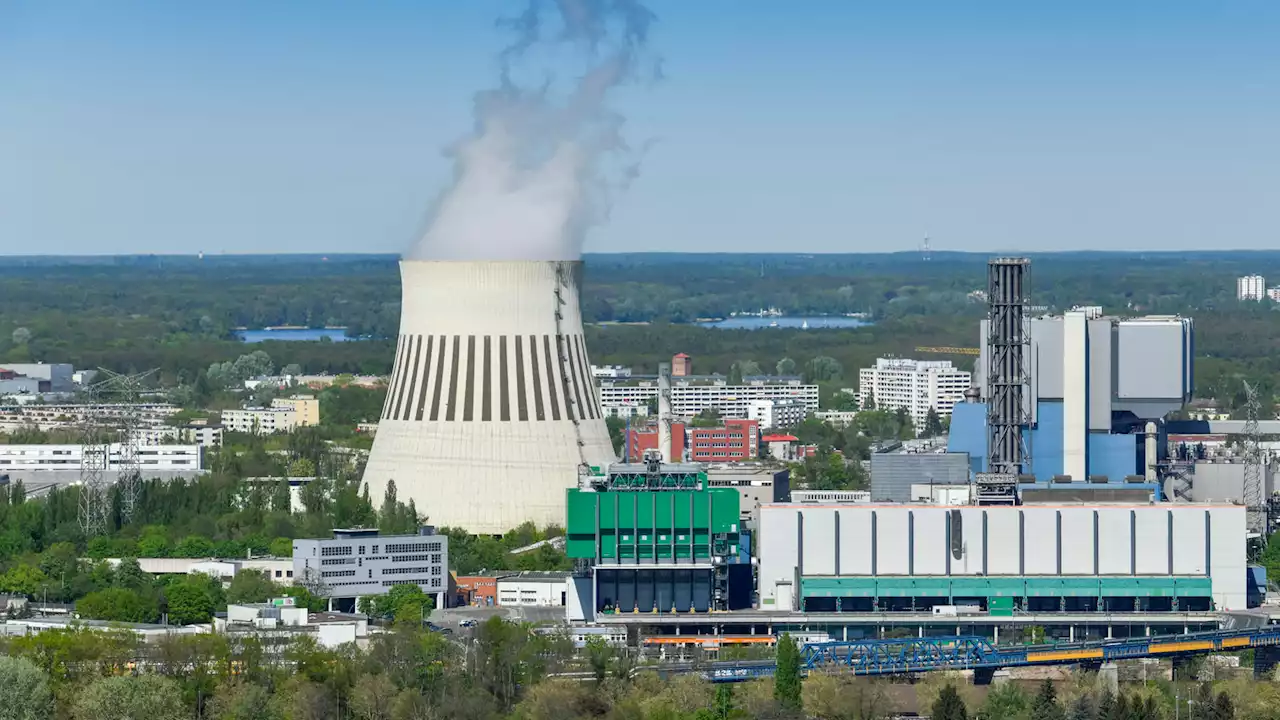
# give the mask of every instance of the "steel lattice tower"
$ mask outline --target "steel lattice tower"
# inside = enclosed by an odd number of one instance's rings
[[[87,402],[91,405],[100,404],[105,399],[110,399],[115,412],[108,414],[104,407],[100,416],[91,408],[82,419],[79,522],[84,535],[89,538],[106,532],[112,509],[110,486],[104,474],[109,470],[115,470],[120,499],[121,519],[127,523],[133,517],[141,487],[141,475],[138,464],[138,455],[140,420],[137,406],[140,400],[143,380],[156,371],[127,375],[100,368],[99,372],[107,378],[86,388]],[[113,464],[111,457],[113,434],[118,439],[119,454]]]
[[[1257,387],[1244,380],[1246,420],[1244,428],[1244,471],[1243,494],[1247,512],[1248,529],[1252,532],[1265,533],[1266,508],[1264,504],[1262,454],[1260,443],[1259,417],[1260,407]]]
[[[994,258],[988,262],[988,304],[987,365],[985,369],[985,394],[988,406],[987,471],[978,478],[980,498],[992,503],[1011,503],[1016,501],[1016,480],[1030,460],[1022,430],[1030,422],[1025,404],[1029,384],[1028,363],[1027,272],[1030,261],[1026,258]]]
[[[81,419],[81,449],[79,511],[79,522],[82,532],[86,538],[106,533],[110,510],[110,496],[104,474],[108,464],[110,452],[110,440],[108,432],[98,424],[98,419],[90,409]],[[89,404],[93,404],[94,395],[91,388]]]

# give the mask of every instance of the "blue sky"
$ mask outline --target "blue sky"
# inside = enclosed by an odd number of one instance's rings
[[[1280,4],[1271,0],[1034,3],[1022,1],[651,0],[659,21],[651,41],[665,58],[666,81],[654,87],[630,88],[618,97],[634,145],[656,138],[640,177],[586,244],[590,252],[661,250],[854,252],[914,249],[927,232],[935,249],[974,250],[1273,248],[1280,244]],[[502,37],[492,20],[519,7],[517,0],[224,0],[216,3],[151,0],[0,0],[0,254],[403,251],[420,231],[425,210],[452,172],[440,149],[469,131],[472,94],[493,84]]]

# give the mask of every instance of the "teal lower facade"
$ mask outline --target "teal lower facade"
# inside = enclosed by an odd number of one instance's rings
[[[988,612],[1023,610],[1142,611],[1180,610],[1213,610],[1212,579],[1204,576],[964,576],[841,576],[837,577],[805,576],[800,579],[799,598],[802,610],[815,611],[919,610],[941,605],[976,605]]]

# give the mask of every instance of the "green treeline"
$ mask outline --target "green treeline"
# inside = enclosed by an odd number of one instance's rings
[[[802,673],[794,644],[786,638],[778,645],[776,677],[731,685],[714,685],[694,675],[662,675],[632,648],[614,648],[597,639],[578,652],[565,635],[538,632],[531,626],[490,618],[460,638],[423,630],[418,622],[401,619],[389,631],[372,635],[366,647],[322,648],[309,635],[290,638],[252,633],[169,635],[147,644],[128,631],[72,628],[0,641],[0,720],[198,719],[213,720],[676,720],[880,720],[916,714],[942,720],[1271,720],[1280,697],[1277,684],[1238,677],[1212,683],[1156,680],[1109,689],[1096,673],[1076,672],[1066,682],[1030,684],[1015,680],[979,689],[957,674],[933,673],[910,683],[832,673]]]
[[[651,373],[659,361],[680,350],[692,354],[698,371],[729,373],[748,362],[768,372],[787,359],[802,373],[816,357],[833,358],[844,370],[838,377],[823,369],[819,380],[854,384],[857,368],[882,355],[910,356],[917,345],[970,347],[976,342],[985,278],[985,254],[935,253],[929,262],[912,253],[881,255],[588,255],[582,299],[586,321],[648,323],[587,328],[594,362],[627,364]],[[300,256],[248,258],[108,258],[69,260],[16,259],[0,264],[0,362],[45,361],[129,371],[159,368],[161,386],[192,385],[216,363],[232,362],[246,350],[232,335],[234,327],[345,326],[350,334],[376,338],[358,342],[270,342],[260,345],[280,367],[296,366],[305,372],[384,374],[390,370],[399,318],[398,270],[393,257],[359,256],[328,258]],[[1270,303],[1238,303],[1234,297],[1236,276],[1249,273],[1280,274],[1280,253],[1127,254],[1073,253],[1032,257],[1032,303],[1057,312],[1075,305],[1100,305],[1115,314],[1179,313],[1197,320],[1197,381],[1202,397],[1217,397],[1235,408],[1240,376],[1257,380],[1270,398],[1280,366],[1280,316]],[[684,324],[700,317],[715,317],[774,306],[790,314],[867,313],[875,325],[855,330],[721,331]]]

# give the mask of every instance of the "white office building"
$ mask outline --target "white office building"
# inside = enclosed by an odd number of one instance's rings
[[[222,425],[227,431],[257,434],[271,434],[279,432],[288,432],[298,426],[297,414],[292,407],[271,407],[267,408],[251,408],[236,410],[224,410],[221,414]]]
[[[866,408],[869,398],[874,398],[875,409],[896,411],[904,407],[918,430],[922,428],[931,408],[941,418],[950,416],[954,405],[964,401],[964,392],[972,385],[971,373],[953,368],[951,361],[922,361],[893,358],[879,358],[875,367],[860,369],[858,397],[860,407]]]
[[[9,471],[79,471],[82,463],[83,445],[60,445],[38,444],[34,445],[0,445],[0,474]],[[193,445],[156,445],[138,447],[136,456],[137,464],[144,477],[151,471],[197,471],[202,469],[200,447]],[[109,472],[116,471],[121,461],[122,445],[114,442],[110,447],[104,471]]]
[[[404,584],[417,584],[426,594],[435,596],[436,607],[445,607],[443,602],[448,589],[448,536],[436,535],[433,527],[423,527],[419,535],[381,536],[377,529],[335,529],[332,539],[302,539],[293,541],[293,568],[295,580],[321,589],[320,594],[335,600],[385,594],[394,586]]]
[[[497,578],[496,583],[497,605],[504,607],[523,606],[562,607],[566,605],[567,589],[566,583],[570,580],[571,572],[539,572],[529,571],[513,575]]]
[[[798,379],[779,382],[755,381],[746,384],[732,385],[723,380],[690,379],[672,378],[672,412],[675,417],[689,418],[708,408],[715,408],[723,418],[747,419],[753,401],[769,400],[798,401],[803,405],[806,413],[818,410],[819,388],[817,384],[805,384]],[[600,387],[601,405],[606,415],[625,416],[626,408],[644,407],[659,395],[657,378],[615,383],[602,377]]]
[[[807,404],[801,399],[795,399],[775,399],[753,400],[749,402],[747,419],[758,421],[761,430],[793,427],[803,422],[808,414]]]
[[[1264,276],[1258,275],[1240,276],[1237,280],[1237,299],[1243,301],[1260,301],[1268,297]]]

